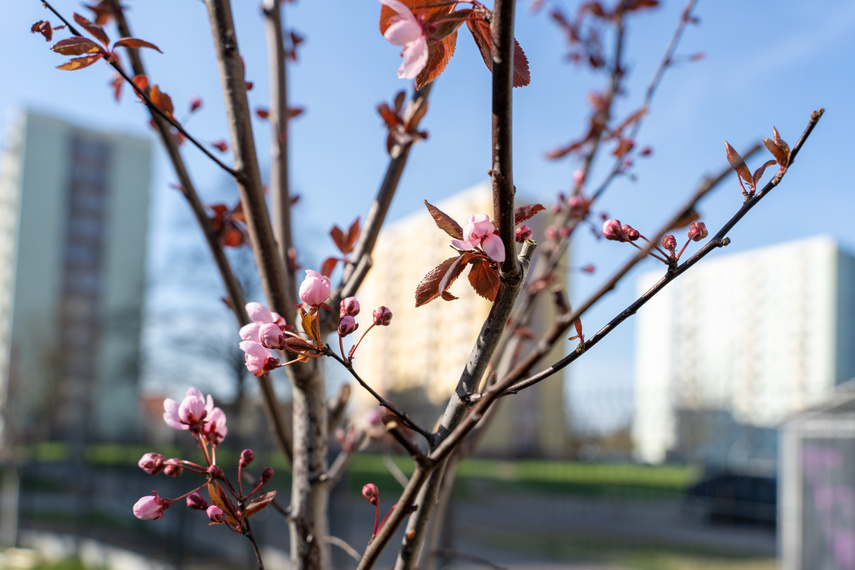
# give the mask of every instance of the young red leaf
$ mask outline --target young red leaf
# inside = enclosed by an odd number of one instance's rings
[[[109,39],[106,33],[102,27],[94,24],[84,17],[74,12],[73,17],[76,22],[88,32],[102,43],[106,48],[109,44]]]
[[[334,225],[330,231],[330,236],[339,250],[343,254],[348,253],[345,251],[346,243],[345,236],[343,230],[336,225]]]
[[[231,519],[233,522],[237,522],[238,517],[234,507],[223,489],[217,481],[210,481],[207,486],[208,494],[212,502],[222,510],[227,519]]]
[[[87,38],[77,36],[65,39],[58,42],[51,47],[51,50],[63,55],[73,56],[103,52],[103,48],[93,41]]]
[[[469,282],[478,295],[490,301],[494,301],[498,292],[500,284],[499,273],[497,268],[493,267],[491,263],[476,258],[472,263],[472,267],[468,275]]]
[[[776,145],[783,149],[789,157],[790,152],[790,148],[788,144],[781,138],[776,128],[773,126],[773,139]]]
[[[123,38],[114,43],[114,50],[118,47],[124,47],[134,49],[144,48],[148,48],[153,49],[161,53],[163,53],[158,47],[151,43],[140,39],[134,38]]]
[[[269,115],[269,111],[265,108],[257,108],[256,110],[256,114],[259,118],[264,119],[268,119]]]
[[[338,262],[338,259],[334,257],[328,257],[322,264],[320,273],[328,278],[332,274]]]
[[[582,326],[580,319],[576,319],[573,324],[577,334],[569,338],[568,340],[572,340],[577,339],[582,343],[585,341]]]
[[[248,518],[269,505],[275,497],[277,491],[270,491],[250,501],[245,507],[243,511],[243,518]]]
[[[35,23],[31,28],[31,33],[41,33],[45,37],[46,41],[50,42],[52,38],[53,33],[53,29],[51,25],[48,21],[42,20]]]
[[[96,4],[90,4],[85,6],[94,12],[95,18],[95,24],[101,26],[107,24],[114,15],[113,8],[111,4],[111,0],[101,0]]]
[[[440,281],[445,276],[452,264],[463,256],[458,256],[447,259],[428,273],[417,286],[415,294],[416,307],[423,306],[440,295],[439,288]]]
[[[756,169],[753,175],[753,184],[756,186],[762,176],[767,167],[777,164],[775,160],[771,160],[764,163],[760,168]]]
[[[451,238],[462,240],[463,238],[463,229],[458,223],[449,216],[425,200],[424,202],[435,222],[437,226],[448,234]]]
[[[345,241],[346,251],[342,251],[345,255],[351,252],[359,235],[359,231],[360,227],[359,222],[359,218],[358,216],[348,230]]]
[[[519,207],[515,209],[515,219],[514,224],[515,226],[531,218],[539,212],[545,210],[545,207],[540,204],[533,204]]]
[[[467,20],[467,26],[472,34],[483,60],[490,71],[492,72],[492,56],[491,52],[492,40],[490,25],[486,20],[480,19],[471,20]],[[514,56],[513,87],[527,86],[530,82],[530,75],[527,58],[518,42],[515,39]]]
[[[111,86],[113,87],[115,100],[118,101],[120,100],[121,92],[125,81],[123,77],[119,74],[115,73],[113,78],[111,82]]]
[[[159,89],[159,86],[156,84],[150,88],[149,97],[155,106],[166,114],[172,116],[174,112],[174,108],[170,97]]]
[[[415,85],[416,89],[421,89],[426,85],[438,77],[444,70],[454,54],[457,37],[456,31],[441,40],[430,44],[428,50],[428,61],[424,68],[415,78]]]
[[[101,59],[105,54],[99,54],[83,57],[75,58],[57,67],[57,69],[66,70],[75,70],[84,68],[89,66]]]
[[[406,93],[403,89],[396,94],[394,101],[394,107],[396,113],[400,113],[403,108],[404,103],[406,98]]]
[[[221,152],[225,152],[228,150],[229,146],[227,142],[221,139],[217,140],[210,144],[212,146]]]
[[[726,146],[726,153],[727,159],[731,166],[743,180],[750,184],[753,182],[751,174],[740,154],[727,142],[725,142]]]
[[[467,263],[472,257],[470,253],[463,253],[454,260],[439,282],[438,289],[441,293],[444,300],[453,300],[457,298],[452,299],[448,298],[448,290],[454,282],[460,275],[464,269]]]

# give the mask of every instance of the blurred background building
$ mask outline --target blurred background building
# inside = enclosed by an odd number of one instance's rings
[[[636,408],[632,431],[637,457],[645,462],[661,462],[667,459],[696,461],[720,467],[774,469],[777,456],[777,426],[788,416],[831,397],[836,385],[855,376],[855,268],[855,258],[842,251],[832,238],[819,237],[704,261],[668,286],[639,313],[635,383]],[[644,291],[663,275],[661,271],[646,275],[640,282],[639,293]]]
[[[434,426],[453,392],[490,308],[490,302],[478,296],[468,284],[466,269],[451,290],[458,300],[448,302],[437,299],[419,308],[415,307],[415,288],[430,270],[454,254],[448,234],[438,228],[426,208],[385,226],[377,243],[372,268],[359,294],[362,311],[367,313],[381,305],[389,306],[394,315],[392,326],[384,330],[373,331],[360,347],[355,359],[356,370],[374,388],[404,410],[421,410],[414,415],[429,429]],[[538,456],[560,456],[567,453],[570,440],[564,405],[564,378],[558,376],[538,386],[502,400],[478,447],[480,452],[495,455]],[[463,225],[471,214],[492,212],[492,195],[489,186],[480,184],[434,205]],[[365,390],[355,389],[356,414],[375,408],[377,403]],[[527,222],[541,236],[545,211]],[[559,345],[546,361],[551,362],[560,357],[563,346]],[[534,328],[550,316],[538,315]]]
[[[49,438],[114,440],[132,438],[138,430],[138,380],[140,323],[145,281],[144,265],[151,164],[150,141],[117,133],[100,132],[73,125],[58,119],[27,111],[11,120],[0,171],[0,394],[3,408],[3,440],[31,441]]]

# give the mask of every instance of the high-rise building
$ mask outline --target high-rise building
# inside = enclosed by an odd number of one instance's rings
[[[669,285],[640,311],[637,328],[635,390],[636,408],[632,432],[638,458],[657,463],[671,456],[698,460],[720,465],[748,466],[759,461],[774,462],[777,451],[777,427],[788,415],[819,403],[833,393],[835,386],[855,375],[855,260],[828,237],[815,238],[706,260]],[[661,271],[643,276],[639,292],[644,291],[663,275]]]
[[[55,118],[29,112],[13,117],[0,168],[0,397],[3,410],[3,440],[27,441],[37,438],[79,439],[83,437],[110,439],[131,437],[138,429],[137,390],[151,155],[150,143],[145,139],[79,127]]]
[[[428,428],[432,428],[453,392],[492,303],[477,295],[468,284],[466,270],[450,290],[460,299],[448,302],[439,298],[419,308],[415,307],[415,288],[429,271],[446,259],[455,255],[448,235],[437,227],[426,208],[385,227],[376,244],[372,268],[358,296],[363,311],[369,312],[380,305],[388,306],[394,314],[391,327],[372,331],[356,353],[355,368],[372,387],[406,411]],[[556,376],[536,387],[501,400],[491,426],[480,441],[479,450],[491,454],[543,455],[556,456],[566,453],[569,440],[569,433],[564,411],[563,378]],[[463,225],[471,214],[492,212],[492,195],[489,186],[481,184],[435,205]],[[355,390],[356,413],[378,405],[368,393],[357,386]],[[550,354],[553,362],[561,355]]]

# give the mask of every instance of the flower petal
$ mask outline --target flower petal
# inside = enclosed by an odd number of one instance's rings
[[[500,237],[494,234],[490,234],[484,238],[481,244],[483,250],[489,257],[497,262],[503,262],[505,259],[505,251],[503,243]]]

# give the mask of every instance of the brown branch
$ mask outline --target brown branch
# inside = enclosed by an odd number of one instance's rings
[[[492,168],[491,172],[493,199],[493,218],[498,226],[498,232],[505,249],[505,259],[501,266],[501,271],[516,278],[520,273],[515,254],[514,227],[514,199],[515,189],[513,180],[512,91],[514,60],[514,0],[496,0],[491,18],[492,92]]]
[[[741,207],[703,247],[686,261],[666,273],[655,285],[585,342],[580,344],[575,351],[544,370],[528,378],[512,384],[513,380],[501,382],[494,390],[501,395],[514,394],[543,380],[554,374],[568,365],[593,346],[634,313],[664,287],[715,249],[726,245],[730,242],[726,235],[756,204],[779,184],[785,172],[780,171],[753,197],[745,201]],[[811,114],[809,123],[790,154],[790,165],[823,114],[825,110],[821,108]],[[667,223],[656,241],[651,242],[646,249],[651,249],[669,229]],[[575,320],[574,316],[586,307],[581,307],[571,318],[571,322]],[[637,256],[643,256],[645,252],[639,252]]]
[[[293,296],[284,286],[285,263],[279,253],[271,224],[258,165],[244,75],[244,67],[239,50],[229,0],[206,0],[211,24],[215,50],[223,89],[232,145],[235,156],[236,179],[247,221],[247,225],[266,298],[271,309],[281,314],[289,324],[294,324],[295,317]]]
[[[189,141],[220,167],[231,175],[236,176],[235,170],[225,164],[181,126],[174,117],[164,112],[152,102],[148,94],[148,90],[141,90],[126,73],[116,59],[108,56],[104,58],[122,77],[134,90],[146,105],[153,116],[155,115],[175,128]],[[74,36],[85,37],[61,14],[45,0],[38,0],[42,4],[62,21]],[[126,48],[131,57],[133,63],[142,62],[138,55],[134,57],[136,49]],[[146,75],[143,73],[135,72],[136,75]],[[131,37],[125,35],[120,31],[124,37]]]
[[[289,162],[288,151],[289,141],[287,91],[287,57],[285,53],[283,37],[282,6],[280,0],[264,0],[265,28],[268,46],[268,62],[270,86],[270,100],[268,120],[272,128],[270,176],[269,183],[274,232],[278,242],[280,255],[285,265],[285,288],[296,297],[296,287],[294,273],[288,262],[289,252],[293,246],[293,239],[291,223],[291,203],[289,179]]]
[[[172,135],[166,122],[158,115],[151,113],[153,122],[172,164],[184,195],[202,231],[224,284],[233,311],[240,327],[250,322],[245,309],[246,302],[242,288],[233,271],[206,211],[199,197],[182,157],[176,140]],[[278,401],[272,386],[268,379],[258,378],[258,384],[261,391],[264,408],[272,432],[279,448],[287,459],[291,462],[291,435],[289,427],[282,416]],[[119,0],[112,0],[111,3],[118,30],[123,37],[133,37]],[[126,49],[135,75],[146,75],[146,71],[138,50]],[[150,113],[153,108],[149,106]]]

